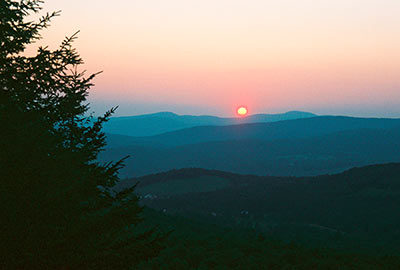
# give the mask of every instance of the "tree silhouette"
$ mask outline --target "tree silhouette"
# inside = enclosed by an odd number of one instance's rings
[[[138,229],[141,209],[131,188],[115,194],[112,189],[118,180],[117,172],[122,167],[122,161],[101,165],[95,159],[105,145],[105,136],[101,129],[115,109],[96,119],[86,116],[90,106],[85,102],[95,74],[87,76],[78,70],[83,61],[72,45],[76,35],[65,39],[57,50],[52,51],[46,47],[40,47],[35,56],[29,57],[23,54],[26,47],[41,38],[40,31],[48,26],[51,19],[60,13],[45,14],[38,22],[26,22],[27,16],[40,11],[42,0],[22,1],[1,0],[0,5],[0,193],[0,269],[87,269],[92,266],[96,269],[125,269],[155,255],[162,247],[162,238],[152,230]]]

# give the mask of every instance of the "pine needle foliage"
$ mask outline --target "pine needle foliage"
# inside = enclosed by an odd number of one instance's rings
[[[123,159],[114,163],[100,164],[95,160],[106,144],[102,126],[117,108],[112,109],[97,119],[88,116],[89,106],[86,101],[95,74],[87,75],[79,70],[83,61],[73,45],[76,34],[66,38],[57,50],[51,50],[47,47],[40,47],[35,56],[27,56],[23,53],[27,47],[41,38],[40,31],[48,27],[51,19],[58,16],[60,12],[48,13],[37,22],[26,21],[31,14],[41,11],[42,0],[0,0],[0,198],[0,269],[127,269],[156,255],[162,247],[163,237],[151,230],[136,229],[141,220],[140,214],[142,209],[131,189],[115,194],[112,189],[118,180],[118,171],[123,165]]]

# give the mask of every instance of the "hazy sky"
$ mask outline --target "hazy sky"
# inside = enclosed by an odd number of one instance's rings
[[[94,111],[100,113],[111,106],[120,105],[119,115],[129,115],[159,111],[173,111],[178,113],[232,115],[239,105],[246,105],[251,113],[272,113],[290,110],[304,110],[324,114],[338,114],[400,117],[400,0],[142,0],[138,1],[118,0],[47,0],[43,11],[63,10],[61,16],[54,19],[51,27],[43,32],[44,39],[38,43],[55,48],[65,36],[81,30],[76,46],[86,62],[85,68],[90,72],[105,71],[95,81],[96,86],[91,89],[90,100]]]

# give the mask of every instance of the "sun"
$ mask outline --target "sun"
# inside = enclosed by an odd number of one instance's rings
[[[247,115],[248,111],[246,107],[242,106],[241,106],[237,109],[237,113],[239,117],[240,116],[242,117]]]

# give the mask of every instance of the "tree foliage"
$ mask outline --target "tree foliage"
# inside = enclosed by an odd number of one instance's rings
[[[112,188],[118,180],[117,174],[122,165],[122,161],[102,165],[95,160],[105,145],[105,134],[101,131],[103,123],[107,121],[116,108],[96,119],[87,116],[89,105],[85,102],[95,74],[87,75],[78,70],[83,61],[72,45],[76,35],[65,39],[57,50],[51,50],[47,47],[40,47],[35,56],[26,56],[24,52],[27,46],[41,38],[40,31],[49,26],[50,20],[60,13],[45,14],[38,22],[27,22],[28,15],[41,11],[42,0],[23,0],[19,1],[1,0],[0,7],[0,182],[0,254],[7,254],[0,261],[0,269],[85,269],[92,266],[98,269],[127,268],[156,254],[161,248],[161,238],[151,230],[138,232],[135,228],[141,220],[140,215],[141,209],[131,189],[114,194]]]
[[[164,228],[174,229],[174,233],[167,239],[167,248],[162,251],[160,255],[141,265],[137,269],[147,270],[154,269],[172,270],[189,269],[235,269],[239,270],[256,269],[276,270],[280,269],[303,270],[336,270],[375,269],[379,270],[400,269],[400,258],[397,254],[390,255],[376,254],[376,248],[367,253],[361,250],[355,250],[350,246],[344,245],[340,249],[327,247],[330,243],[320,246],[312,246],[309,242],[285,241],[275,233],[262,234],[253,230],[236,229],[217,226],[209,222],[203,222],[176,216],[169,216],[153,210],[146,208],[145,213],[146,217],[145,222],[161,225]]]

